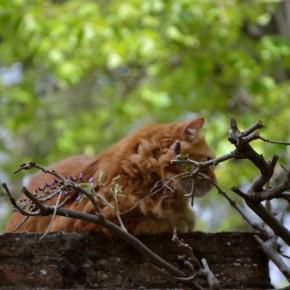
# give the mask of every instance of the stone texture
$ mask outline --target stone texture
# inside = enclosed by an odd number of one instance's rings
[[[40,234],[0,234],[0,289],[38,288],[43,287],[47,289],[82,289],[86,288],[105,289],[185,289],[181,285],[159,273],[149,264],[131,247],[117,237],[109,237],[103,236],[99,233],[51,233],[39,242]],[[224,289],[262,289],[271,288],[269,281],[267,260],[250,233],[221,233],[213,234],[195,233],[181,236],[193,247],[197,257],[205,257]],[[161,235],[140,237],[143,242],[163,257],[178,266],[177,256],[179,251],[171,241],[171,235],[165,234]]]

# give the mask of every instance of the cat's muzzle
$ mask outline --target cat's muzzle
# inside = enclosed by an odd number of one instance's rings
[[[208,168],[208,169],[200,171],[200,174],[192,175],[189,174],[175,180],[174,184],[175,190],[184,195],[185,196],[194,196],[199,197],[204,195],[208,193],[212,188],[215,181],[215,176],[212,169]]]

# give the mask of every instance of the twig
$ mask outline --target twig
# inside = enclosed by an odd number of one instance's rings
[[[56,170],[46,168],[42,166],[37,163],[29,161],[20,165],[19,169],[18,169],[14,172],[17,173],[23,170],[29,170],[35,168],[40,170],[46,174],[48,174],[54,176],[63,183],[63,185],[69,189],[74,190],[84,195],[90,200],[96,211],[97,212],[101,211],[100,210],[99,206],[95,199],[90,192],[86,190],[76,183],[71,181],[70,177],[66,177],[62,175],[55,171]]]
[[[19,206],[15,199],[13,198],[11,193],[6,183],[2,183],[2,186],[7,194],[9,198],[11,203],[17,211],[18,211],[22,214],[26,216],[39,216],[40,212],[32,212],[24,210],[23,208]]]
[[[264,126],[261,120],[258,121],[252,125],[247,129],[242,132],[241,135],[243,136],[247,136],[255,131],[264,127]],[[235,119],[231,119],[231,124],[233,123],[232,120],[236,123]],[[234,124],[233,127],[236,128],[237,128],[237,125]]]
[[[209,287],[212,289],[220,289],[219,283],[218,282],[216,278],[210,269],[207,262],[205,258],[201,259],[201,261],[203,267],[203,271],[202,269],[203,274],[207,279]]]
[[[238,190],[237,188],[233,188],[232,190],[237,193],[241,196],[244,197],[245,202],[269,227],[289,245],[290,243],[290,233],[287,229],[287,228],[282,225],[264,206],[258,203],[252,202],[247,196],[245,199],[246,194],[241,195],[242,191]]]
[[[244,198],[244,199],[246,203],[263,221],[272,229],[274,233],[280,237],[289,245],[290,245],[290,233],[287,228],[282,225],[264,206],[259,203],[254,202],[249,199],[250,198]],[[245,194],[241,195],[242,191],[236,188],[231,189],[243,197],[247,195]]]
[[[230,159],[232,159],[236,157],[236,151],[233,151],[220,157],[216,158],[206,161],[197,161],[190,159],[181,160],[183,159],[177,159],[171,160],[171,164],[176,165],[185,164],[192,165],[195,167],[204,168],[212,166],[216,166],[220,163]]]
[[[119,207],[118,194],[120,193],[122,193],[117,190],[118,189],[113,188],[112,190],[113,200],[114,204],[113,211],[115,215],[116,216],[120,226],[123,230],[127,232],[127,228],[125,226],[121,217]]]
[[[261,246],[263,250],[271,259],[284,275],[288,282],[290,282],[290,270],[281,258],[278,253],[275,249],[276,243],[276,237],[272,237],[272,238],[265,241],[262,240],[259,236],[255,235],[255,238]]]
[[[277,144],[289,146],[290,144],[290,142],[280,141],[276,141],[264,138],[265,137],[260,136],[259,136],[258,140],[259,139],[263,141],[268,143]]]
[[[17,224],[17,225],[13,232],[17,232],[17,230],[18,230],[22,227],[23,223],[24,225],[25,223],[29,218],[29,216],[24,216],[22,220],[21,220],[19,224]]]
[[[220,187],[217,183],[213,183],[216,188],[217,188],[218,192],[224,196],[230,204],[241,216],[247,223],[255,229],[259,231],[263,232],[263,228],[257,223],[253,222],[252,220],[246,213],[239,204],[238,204],[231,198],[230,197],[228,193]]]
[[[279,251],[279,254],[283,257],[287,259],[290,259],[290,256],[283,253]]]
[[[194,277],[201,276],[205,277],[207,281],[210,288],[211,289],[220,289],[219,283],[218,282],[215,276],[212,271],[211,271],[205,258],[202,259],[201,262],[198,260],[194,254],[193,249],[190,245],[184,242],[184,240],[179,238],[177,232],[176,228],[174,228],[172,239],[172,240],[182,251],[185,255],[180,258],[184,262],[185,266],[189,267],[194,272],[191,277]]]
[[[160,180],[154,184],[157,184],[157,186],[154,185],[152,189],[154,190],[148,194],[141,199],[135,202],[133,206],[132,206],[128,209],[120,212],[121,215],[124,215],[130,212],[136,208],[144,201],[150,198],[159,193],[165,188],[165,189],[169,187],[167,186],[174,180],[178,178],[187,177],[191,176],[189,175],[191,174],[187,172],[183,172],[181,173],[176,175],[165,181]],[[159,186],[158,188],[160,182],[161,184],[160,188]]]
[[[51,217],[50,222],[47,228],[46,229],[46,230],[41,236],[39,239],[40,240],[42,240],[47,234],[50,230],[53,224],[54,220],[56,216],[56,211],[59,206],[60,201],[61,197],[61,193],[59,193],[55,204],[53,213]]]
[[[180,282],[188,283],[192,284],[193,288],[193,289],[198,290],[205,290],[202,286],[198,285],[200,284],[198,283],[193,280],[197,277],[197,273],[195,273],[189,276],[185,277],[179,277],[170,275],[168,272],[163,269],[158,267],[153,264],[151,264],[155,270],[156,270],[160,273],[170,278]]]

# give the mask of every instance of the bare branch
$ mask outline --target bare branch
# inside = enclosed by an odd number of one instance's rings
[[[261,173],[262,173],[253,183],[251,187],[251,191],[254,192],[258,192],[262,191],[263,186],[270,180],[273,175],[275,167],[279,157],[276,155],[274,155],[271,161],[268,163],[265,161],[264,163],[264,158],[261,158],[263,164],[260,166],[263,166],[264,170],[260,169]],[[255,152],[255,155],[258,156],[259,154]]]
[[[232,199],[227,192],[222,189],[218,184],[214,183],[214,186],[217,188],[218,192],[224,196],[230,204],[242,217],[250,226],[257,230],[261,232],[264,232],[264,230],[259,224],[252,221],[251,217],[248,216],[241,206]]]
[[[276,249],[276,240],[278,240],[274,237],[265,241],[262,240],[259,236],[255,235],[255,238],[261,246],[263,250],[267,255],[275,264],[280,270],[289,282],[290,282],[290,270],[281,258],[278,253]]]
[[[218,282],[216,278],[210,269],[207,262],[205,258],[204,257],[201,261],[202,265],[203,265],[203,269],[204,275],[207,279],[209,285],[211,289],[220,289],[219,283]]]
[[[287,179],[279,185],[272,187],[266,186],[270,181],[273,176],[274,170],[278,160],[278,156],[274,155],[268,163],[262,154],[257,153],[250,144],[253,140],[261,140],[265,142],[277,144],[290,145],[290,142],[276,141],[272,141],[261,137],[257,130],[261,129],[263,125],[261,121],[257,122],[244,131],[240,131],[236,120],[232,118],[230,123],[229,140],[236,148],[233,152],[211,160],[203,162],[199,162],[191,159],[182,160],[182,158],[172,161],[172,164],[187,164],[192,165],[194,170],[191,172],[201,177],[200,169],[209,166],[216,165],[221,162],[232,159],[243,159],[248,160],[256,166],[259,170],[260,174],[252,183],[248,191],[244,192],[237,187],[231,189],[240,196],[245,202],[248,207],[262,220],[265,225],[268,225],[273,232],[271,232],[265,227],[253,222],[243,209],[232,199],[229,196],[215,181],[211,181],[217,189],[239,213],[246,222],[268,239],[265,243],[259,238],[262,243],[262,247],[264,251],[278,266],[283,273],[287,276],[290,270],[277,260],[278,255],[273,255],[273,251],[269,252],[271,240],[271,247],[278,246],[272,241],[274,236],[276,241],[279,236],[290,246],[290,231],[284,226],[282,221],[277,220],[274,215],[265,207],[260,203],[265,200],[268,201],[277,198],[284,198],[290,205],[290,197],[288,191],[290,188],[290,171],[288,171]],[[206,179],[210,179],[205,176]]]
[[[31,212],[26,210],[19,206],[15,199],[13,197],[6,183],[3,183],[2,186],[7,194],[9,198],[12,205],[13,205],[15,209],[25,216],[37,216],[41,213],[37,212]]]
[[[171,164],[177,165],[181,164],[185,164],[192,165],[195,167],[201,168],[205,168],[211,166],[217,166],[218,164],[227,160],[235,158],[236,154],[236,151],[234,151],[217,158],[216,158],[206,161],[196,161],[191,159],[187,159],[185,160],[179,159],[171,160]]]
[[[290,233],[286,227],[285,227],[261,204],[251,200],[247,194],[243,193],[240,189],[236,188],[231,189],[236,193],[240,195],[244,199],[246,203],[262,220],[272,229],[274,233],[280,237],[289,245],[290,245]]]
[[[258,140],[259,139],[263,141],[268,143],[277,144],[289,146],[290,144],[290,142],[282,141],[276,141],[264,138],[265,137],[260,136],[259,136]]]
[[[24,225],[27,220],[28,220],[29,216],[24,216],[22,220],[20,222],[16,227],[13,232],[17,232],[22,226],[23,225]]]
[[[242,132],[241,135],[243,136],[247,136],[254,132],[255,131],[264,127],[263,123],[261,123],[263,122],[259,120],[247,129]]]
[[[180,260],[183,261],[184,265],[191,269],[194,273],[191,277],[193,280],[193,277],[200,276],[205,277],[208,282],[210,289],[220,289],[219,283],[218,282],[215,276],[210,269],[207,262],[205,258],[203,258],[200,262],[195,255],[192,248],[189,244],[185,243],[184,240],[179,238],[176,229],[174,229],[172,240],[181,250],[184,254],[183,256],[180,256]]]
[[[43,234],[39,239],[40,240],[44,238],[50,230],[53,224],[54,220],[56,216],[56,212],[57,208],[59,208],[60,201],[61,197],[61,193],[59,193],[55,204],[53,214],[52,214],[50,222],[46,230]]]
[[[247,205],[267,224],[273,231],[274,233],[280,237],[289,245],[290,245],[290,234],[289,230],[278,221],[263,205],[259,204],[254,204],[250,201],[246,201]]]

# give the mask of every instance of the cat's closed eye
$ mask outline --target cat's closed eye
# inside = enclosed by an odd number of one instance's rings
[[[162,148],[169,148],[173,142],[174,141],[170,138],[164,138],[160,140],[161,149]]]

